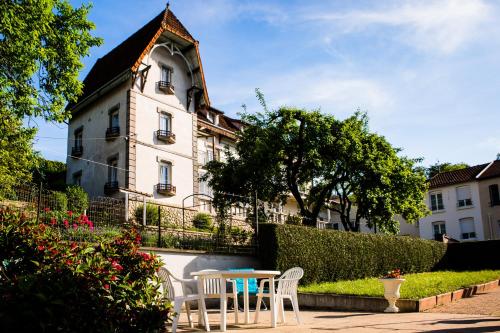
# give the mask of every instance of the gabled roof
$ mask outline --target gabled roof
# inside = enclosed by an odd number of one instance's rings
[[[167,31],[181,38],[190,44],[194,45],[197,60],[199,64],[201,78],[204,94],[206,104],[209,105],[208,95],[199,53],[198,43],[168,7],[141,28],[101,58],[99,58],[87,75],[83,82],[84,86],[82,95],[79,97],[77,102],[68,104],[67,109],[72,109],[101,88],[125,72],[133,73],[137,72],[142,60],[148,53],[162,33]]]
[[[500,160],[496,160],[491,163],[479,174],[477,178],[478,180],[482,180],[496,177],[500,177]]]
[[[458,170],[440,173],[436,175],[430,179],[430,188],[436,188],[456,184],[472,181],[476,181],[476,176],[489,164],[487,163]]]

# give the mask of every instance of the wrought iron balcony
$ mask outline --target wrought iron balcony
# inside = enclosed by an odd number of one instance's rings
[[[159,182],[156,186],[157,193],[164,195],[170,196],[174,196],[176,193],[176,187],[170,184],[160,183]]]
[[[76,146],[72,147],[71,153],[72,157],[77,157],[82,156],[83,152],[83,146]]]
[[[157,130],[156,135],[158,140],[168,143],[172,144],[176,142],[176,138],[175,134],[170,131],[164,130]]]
[[[104,188],[104,192],[107,196],[108,195],[112,194],[118,191],[119,187],[118,181],[112,181],[105,183]]]
[[[171,94],[171,95],[175,93],[174,88],[170,81],[159,81],[157,82],[158,88],[159,90],[167,94]]]
[[[115,127],[111,127],[107,128],[106,133],[106,139],[112,139],[117,137],[120,136],[120,127],[116,126]]]

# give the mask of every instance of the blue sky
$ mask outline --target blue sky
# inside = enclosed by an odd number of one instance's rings
[[[260,110],[253,89],[260,88],[270,106],[287,105],[321,110],[341,118],[347,117],[358,108],[369,113],[371,130],[386,137],[393,145],[404,149],[403,153],[410,157],[423,157],[425,166],[438,161],[477,164],[493,160],[500,148],[500,2],[475,0],[403,1],[288,1],[172,0],[171,9],[200,43],[201,55],[212,105],[235,117],[245,103],[250,111]],[[166,1],[100,0],[95,2],[89,18],[96,23],[95,35],[104,38],[104,45],[91,51],[91,57],[84,59],[85,68],[81,75],[82,80],[94,62],[160,12]],[[39,139],[35,146],[45,157],[64,161],[66,154],[65,140],[44,137],[66,138],[66,126],[58,124],[45,124],[39,121]],[[71,1],[76,5],[87,1]]]

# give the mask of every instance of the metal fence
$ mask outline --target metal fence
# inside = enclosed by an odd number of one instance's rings
[[[211,204],[211,200],[207,198],[192,200],[197,203],[186,207],[165,204],[139,195],[128,195],[129,221],[141,227],[143,242],[144,246],[167,248],[175,248],[189,250],[197,250],[215,253],[233,253],[250,254],[255,253],[257,242],[257,226],[252,216],[254,205],[232,205],[228,215],[223,218],[217,215]]]

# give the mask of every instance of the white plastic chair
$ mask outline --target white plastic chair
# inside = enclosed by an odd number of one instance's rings
[[[302,324],[300,319],[297,292],[298,282],[303,276],[304,272],[302,268],[298,267],[295,267],[288,270],[275,280],[278,284],[275,295],[275,305],[279,308],[281,320],[285,324],[284,303],[284,299],[288,299],[291,301],[294,313],[298,324]],[[270,292],[264,292],[264,287],[266,283],[269,285],[269,279],[263,279],[260,283],[259,291],[257,294],[257,302],[254,322],[258,324],[258,318],[263,297],[270,297]],[[275,286],[269,286],[269,291],[275,290]]]
[[[177,315],[174,317],[172,325],[172,333],[175,333],[177,328],[181,310],[184,303],[185,305],[190,328],[194,327],[192,321],[189,303],[191,301],[198,301],[198,308],[200,312],[199,323],[203,323],[207,332],[211,331],[210,330],[208,322],[208,316],[205,304],[204,297],[199,294],[188,294],[186,284],[195,282],[195,280],[189,279],[181,279],[176,277],[165,268],[161,267],[158,272],[158,276],[160,277],[163,289],[164,297],[174,303],[174,311]],[[175,282],[181,284],[182,290],[182,295],[176,295],[175,289],[173,283]]]
[[[220,299],[221,295],[220,278],[215,275],[213,277],[204,275],[202,278],[198,276],[198,279],[202,279],[203,283],[203,288],[204,298],[216,299]],[[232,287],[232,291],[226,293],[226,298],[233,298],[234,313],[235,319],[235,324],[238,324],[238,293],[236,283],[236,281],[232,279],[225,280],[230,283]],[[208,269],[204,270],[201,270],[201,272],[212,272],[216,273],[217,270]]]

